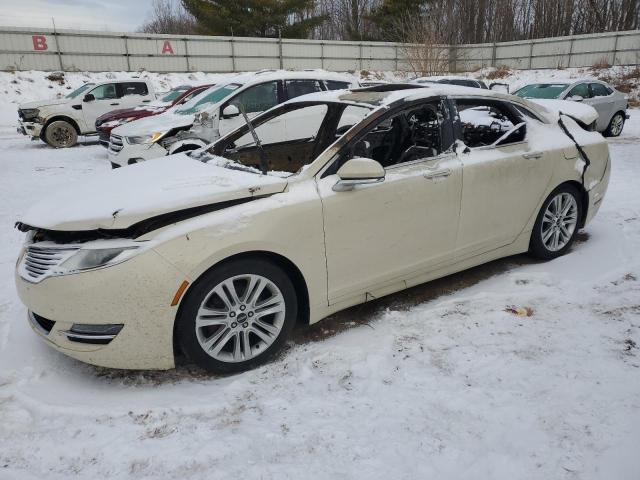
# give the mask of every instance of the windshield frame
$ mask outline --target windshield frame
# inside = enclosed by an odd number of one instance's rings
[[[558,99],[562,96],[560,95],[569,88],[571,84],[567,83],[555,82],[540,82],[526,85],[520,88],[513,93],[513,95],[523,98],[546,99]],[[554,96],[533,96],[521,94],[519,93],[526,89],[538,90],[547,89],[551,89],[549,90],[558,93]],[[556,89],[562,87],[560,90]]]
[[[227,84],[214,86],[207,89],[197,95],[185,103],[172,110],[173,112],[179,115],[194,115],[209,107],[220,103],[234,93],[240,91],[244,85],[236,82],[232,82]],[[215,93],[227,89],[228,91],[225,95],[212,101],[204,102],[204,99]]]
[[[370,111],[360,121],[356,123],[347,131],[330,143],[309,162],[296,172],[286,172],[290,174],[282,178],[289,179],[298,175],[304,171],[310,171],[312,176],[327,163],[328,159],[323,158],[328,152],[341,149],[347,138],[351,138],[354,128],[357,132],[363,125],[367,124],[373,112],[379,109],[377,106],[365,103],[335,100],[317,100],[299,101],[289,101],[275,106],[250,120],[252,128],[256,129],[263,124],[289,112],[309,107],[323,105],[327,106],[327,115],[338,106],[342,106],[343,110],[351,106],[362,108]],[[238,162],[225,156],[225,147],[235,136],[239,138],[250,133],[250,128],[246,122],[224,136],[199,150],[195,157],[206,163],[209,159],[222,158],[233,164],[240,165],[245,169],[252,169],[253,167]],[[326,116],[325,117],[321,124],[319,132],[322,132],[325,127]],[[269,170],[266,175],[273,175],[279,171]],[[259,169],[254,172],[260,174]],[[233,168],[229,166],[225,168]]]

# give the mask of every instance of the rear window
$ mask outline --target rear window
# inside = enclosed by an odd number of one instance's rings
[[[347,89],[350,87],[350,83],[346,82],[329,80],[325,82],[328,90],[336,90]]]
[[[438,83],[444,83],[454,85],[470,87],[476,88],[480,88],[477,82],[472,80],[452,79],[445,79],[447,80],[442,80]]]
[[[609,96],[612,92],[607,87],[601,84],[597,83],[591,83],[591,89],[594,97],[605,96]]]
[[[146,83],[142,82],[129,82],[121,84],[123,95],[148,95],[148,89]]]
[[[516,95],[523,98],[530,98],[553,99],[557,98],[568,86],[568,84],[558,83],[552,84],[533,84],[523,87],[514,93]]]

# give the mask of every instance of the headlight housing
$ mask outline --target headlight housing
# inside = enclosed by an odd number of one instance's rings
[[[65,274],[78,272],[112,265],[122,262],[134,256],[139,246],[124,246],[113,248],[79,248],[75,253],[60,264],[58,273]]]
[[[34,120],[38,117],[39,113],[39,110],[34,108],[35,109],[20,109],[19,111],[19,115],[23,121],[30,121]]]
[[[169,132],[155,132],[150,135],[136,136],[129,136],[125,138],[129,144],[152,144],[156,142]]]

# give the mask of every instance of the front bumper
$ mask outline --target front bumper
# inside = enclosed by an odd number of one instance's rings
[[[115,150],[113,145],[110,145],[108,149],[108,158],[111,163],[120,166],[124,166],[160,157],[166,156],[169,152],[158,143],[150,144],[152,145],[138,144],[128,144],[123,138],[123,143],[120,150]]]
[[[177,289],[185,279],[183,274],[152,250],[148,250],[124,262],[108,267],[76,274],[49,277],[38,283],[31,283],[16,272],[15,279],[19,296],[30,312],[29,322],[35,332],[52,347],[64,354],[84,362],[100,366],[123,369],[168,369],[174,367],[173,328],[177,308],[170,305]],[[123,327],[107,342],[81,342],[69,335],[74,324],[95,325],[119,324]],[[44,319],[45,329],[36,319]]]
[[[40,135],[42,131],[43,126],[41,123],[35,122],[20,121],[17,128],[17,132],[31,137],[32,139],[36,139],[40,138]]]

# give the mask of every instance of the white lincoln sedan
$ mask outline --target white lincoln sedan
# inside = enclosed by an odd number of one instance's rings
[[[336,311],[499,258],[525,252],[547,261],[568,252],[577,233],[597,213],[607,189],[610,171],[609,147],[601,135],[580,127],[594,120],[567,116],[513,96],[483,90],[445,85],[392,85],[310,94],[275,107],[205,148],[102,174],[78,185],[55,191],[25,214],[17,226],[28,235],[16,267],[16,285],[34,331],[51,346],[67,355],[93,364],[124,369],[169,369],[179,351],[195,363],[213,372],[236,372],[260,365],[280,350],[295,323],[314,323]],[[285,125],[301,117],[313,119],[295,127],[296,138],[282,131],[282,141],[260,142],[262,132],[273,132],[272,124]]]

